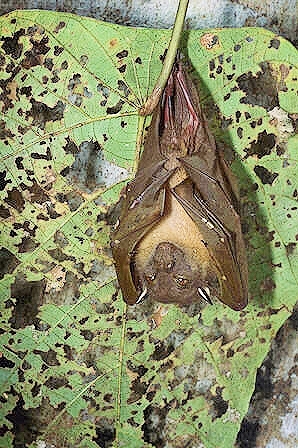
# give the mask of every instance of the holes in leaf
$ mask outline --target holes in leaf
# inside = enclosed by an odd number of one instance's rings
[[[26,69],[42,64],[45,55],[49,52],[50,48],[50,47],[46,45],[49,41],[49,37],[45,36],[39,41],[35,40],[31,37],[30,42],[32,44],[32,48],[24,53],[25,58],[24,58],[22,62],[22,66]]]
[[[215,419],[219,418],[227,412],[228,406],[228,402],[223,399],[222,396],[222,391],[223,389],[217,386],[216,391],[216,395],[211,397],[211,401],[213,402],[213,405],[214,417],[212,417],[213,422]]]
[[[118,80],[118,89],[123,92],[124,96],[127,97],[128,97],[130,93],[130,89],[129,88],[125,82],[121,80]]]
[[[166,422],[166,418],[170,408],[170,404],[166,404],[163,408],[159,408],[149,405],[144,411],[144,419],[145,421],[142,428],[144,435],[144,441],[151,444],[157,448],[161,448],[165,446],[165,441],[163,437],[163,430]]]
[[[25,236],[27,237],[23,237],[20,243],[15,246],[18,248],[18,252],[21,253],[31,252],[35,250],[40,244],[41,243],[36,243],[31,237]]]
[[[95,443],[101,448],[107,448],[111,447],[116,436],[116,432],[112,422],[111,420],[105,418],[101,418],[98,422],[97,424],[96,431],[97,436],[94,439]]]
[[[50,389],[58,389],[62,387],[66,387],[68,386],[68,382],[67,379],[61,376],[60,377],[56,377],[50,376],[46,382],[45,381],[44,386],[48,387]]]
[[[294,254],[292,253],[294,253],[297,246],[298,245],[294,242],[287,244],[286,247],[286,252],[288,257],[292,255]]]
[[[0,139],[3,140],[4,140],[4,144],[8,144],[7,138],[13,138],[15,134],[12,133],[11,130],[6,127],[6,124],[4,120],[0,120]],[[1,174],[0,179],[0,189],[4,189],[2,187],[2,176],[4,175],[5,178],[5,172],[4,170]],[[1,85],[1,80],[0,82],[0,87]],[[1,94],[0,97],[1,99]]]
[[[274,281],[271,277],[267,277],[261,282],[260,286],[260,290],[264,292],[269,292],[273,291],[276,287],[276,285]]]
[[[184,340],[187,336],[184,332],[177,332],[173,331],[168,337],[163,340],[160,340],[154,341],[155,347],[155,349],[151,357],[154,360],[161,360],[167,358]]]
[[[63,148],[66,154],[70,154],[74,155],[78,153],[79,151],[79,149],[75,142],[73,141],[68,137],[66,137],[66,144]]]
[[[126,177],[127,171],[106,160],[103,147],[96,141],[83,141],[79,147],[79,152],[75,154],[75,160],[72,166],[66,168],[60,173],[69,180],[69,182],[79,186],[82,190],[92,191],[96,188],[105,187],[112,185],[121,179]]]
[[[62,47],[57,46],[59,45],[55,45],[54,48],[54,54],[55,56],[59,56],[64,50],[64,48]]]
[[[156,360],[160,360],[164,359],[170,355],[174,350],[174,348],[173,344],[169,343],[166,342],[168,341],[158,341],[155,345],[155,349],[152,355],[152,359]]]
[[[280,46],[280,40],[275,38],[271,40],[269,44],[268,48],[273,48],[277,50]]]
[[[249,156],[253,156],[255,155],[260,159],[265,156],[271,154],[273,148],[274,148],[276,141],[276,136],[270,132],[269,135],[265,129],[264,131],[258,134],[257,142],[256,140],[255,140],[251,143],[249,148],[245,149],[246,155],[245,157],[248,158]]]
[[[40,433],[38,429],[41,425],[37,421],[40,410],[36,409],[33,410],[31,409],[28,410],[24,409],[24,400],[20,399],[12,413],[8,418],[13,424],[14,429],[13,430],[15,436],[14,443],[14,447],[20,447],[29,446],[37,437]]]
[[[11,274],[14,270],[19,264],[20,262],[17,258],[17,257],[7,249],[3,247],[3,248],[0,249],[0,278],[1,280],[4,276],[4,275],[8,273]]]
[[[271,110],[275,107],[279,106],[277,81],[273,73],[273,70],[269,63],[264,62],[260,64],[261,70],[256,75],[251,72],[246,73],[240,76],[236,80],[241,90],[246,93],[245,97],[241,98],[240,102],[245,104],[258,105],[263,107],[267,110]]]
[[[55,106],[51,107],[47,105],[32,98],[30,101],[32,105],[31,109],[26,113],[26,117],[32,117],[33,120],[31,124],[45,130],[46,123],[52,121],[58,121],[62,119],[64,114],[65,106],[62,101],[59,100]]]
[[[254,169],[254,171],[258,177],[259,177],[263,184],[267,184],[272,185],[274,181],[278,176],[280,174],[270,172],[269,170],[262,166],[256,165]]]
[[[116,56],[117,58],[122,59],[128,56],[128,51],[126,50],[122,50],[122,51],[117,53]]]
[[[2,48],[4,52],[8,55],[10,55],[13,59],[17,59],[21,56],[23,48],[23,44],[19,42],[19,38],[25,34],[25,31],[22,27],[21,29],[14,33],[15,34],[11,37],[2,37],[1,40],[3,41]]]
[[[42,303],[43,295],[45,284],[45,280],[28,282],[24,277],[18,276],[15,281],[11,286],[11,297],[17,300],[16,301],[10,320],[11,326],[14,328],[23,328],[29,325],[36,324],[38,323],[37,316],[39,309],[39,307]]]
[[[1,358],[0,359],[0,366],[1,370],[3,368],[7,368],[11,369],[14,368],[15,364],[15,363],[8,359],[2,354]]]
[[[7,192],[7,198],[3,200],[8,204],[8,205],[14,208],[20,213],[24,210],[25,204],[25,202],[19,190],[15,187],[13,187],[13,189]]]
[[[124,103],[124,101],[123,100],[119,100],[114,106],[110,107],[107,108],[106,111],[108,115],[111,114],[118,114],[121,110]]]

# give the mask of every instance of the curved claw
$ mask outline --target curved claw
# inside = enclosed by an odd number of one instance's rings
[[[141,303],[147,294],[148,291],[146,286],[145,288],[141,293],[137,299],[135,303],[136,304],[137,304]]]
[[[200,288],[199,286],[198,291],[198,293],[200,297],[208,303],[212,305],[212,302],[208,292],[206,288]]]

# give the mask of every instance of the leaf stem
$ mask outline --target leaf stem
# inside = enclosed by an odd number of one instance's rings
[[[172,33],[171,38],[166,56],[164,61],[162,70],[158,78],[154,88],[151,94],[141,109],[140,108],[139,114],[143,116],[150,115],[158,104],[160,98],[172,69],[176,56],[181,34],[182,32],[187,9],[189,0],[179,0],[179,4]]]

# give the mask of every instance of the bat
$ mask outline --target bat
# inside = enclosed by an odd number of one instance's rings
[[[212,303],[211,297],[216,297],[234,310],[241,310],[247,305],[248,287],[247,261],[238,208],[239,204],[237,186],[230,168],[223,158],[209,129],[201,108],[197,90],[181,61],[176,60],[161,99],[153,113],[135,178],[129,182],[123,195],[120,217],[111,234],[111,245],[119,284],[125,301],[129,304],[139,303],[146,297],[165,303],[187,304],[203,300]]]

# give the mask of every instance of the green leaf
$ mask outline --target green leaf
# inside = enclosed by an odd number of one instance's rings
[[[141,147],[144,122],[137,111],[150,93],[161,70],[162,60],[170,38],[170,31],[128,28],[67,14],[41,11],[17,11],[1,18],[1,106],[3,114],[1,121],[1,257],[2,275],[0,280],[2,369],[1,378],[3,434],[0,439],[0,446],[12,446],[13,442],[36,446],[32,428],[38,428],[37,439],[58,446],[84,447],[107,446],[151,447],[160,446],[179,447],[194,443],[207,448],[233,446],[254,389],[256,370],[261,364],[277,331],[290,314],[297,299],[297,139],[294,135],[295,91],[297,84],[297,52],[287,41],[265,30],[253,28],[189,31],[185,37],[184,50],[201,93],[202,104],[220,147],[224,148],[240,183],[250,276],[250,301],[246,309],[238,314],[219,303],[204,307],[194,305],[188,308],[150,303],[127,308],[118,292],[109,243],[109,229],[117,220],[119,209],[116,205],[121,190],[134,171]],[[31,430],[29,435],[17,426],[17,414]]]

